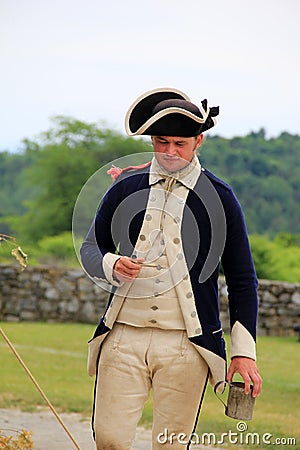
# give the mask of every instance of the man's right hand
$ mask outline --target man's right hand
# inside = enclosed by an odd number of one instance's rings
[[[131,282],[139,275],[141,268],[142,263],[145,262],[143,258],[132,259],[132,258],[125,256],[121,256],[116,262],[114,266],[113,273],[114,277],[115,277],[121,282]]]

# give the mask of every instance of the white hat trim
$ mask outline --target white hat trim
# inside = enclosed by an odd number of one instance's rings
[[[131,132],[131,131],[128,126],[128,129],[126,129],[127,133],[131,136],[140,135],[154,123],[158,120],[165,116],[169,114],[176,113],[178,113],[186,116],[192,119],[201,124],[205,123],[209,114],[209,111],[204,111],[201,107],[204,118],[200,118],[196,115],[182,108],[176,107],[170,107],[158,112],[144,123],[136,132]]]
[[[153,94],[161,92],[173,92],[177,94],[182,96],[186,101],[191,101],[189,97],[184,93],[181,91],[177,89],[169,88],[157,88],[146,92],[138,97],[128,110],[125,117],[125,129],[128,135],[131,136],[138,134],[137,132],[133,133],[131,131],[129,125],[129,119],[132,112],[136,105],[145,98]]]

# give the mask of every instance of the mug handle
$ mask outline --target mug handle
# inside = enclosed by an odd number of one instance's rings
[[[226,410],[227,406],[222,399],[218,394],[217,391],[218,387],[222,384],[224,385],[224,388],[223,393],[227,384],[228,384],[227,381],[219,381],[219,383],[218,381],[214,387],[214,393],[218,399],[218,401],[219,399],[224,406]]]

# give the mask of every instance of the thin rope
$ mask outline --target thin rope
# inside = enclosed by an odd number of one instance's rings
[[[79,446],[74,438],[62,420],[58,414],[56,410],[47,397],[30,371],[6,335],[1,327],[0,328],[0,332],[2,336],[23,368],[37,389],[43,398],[54,415],[69,437],[72,442],[77,449],[77,450],[81,450]]]

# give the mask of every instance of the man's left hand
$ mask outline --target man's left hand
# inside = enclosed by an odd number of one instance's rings
[[[253,391],[252,396],[256,397],[260,394],[262,387],[262,379],[259,373],[256,363],[253,359],[245,357],[234,357],[231,362],[226,378],[228,383],[231,382],[235,373],[239,373],[244,380],[245,384],[245,394],[248,394],[250,391],[250,382],[253,381]]]

